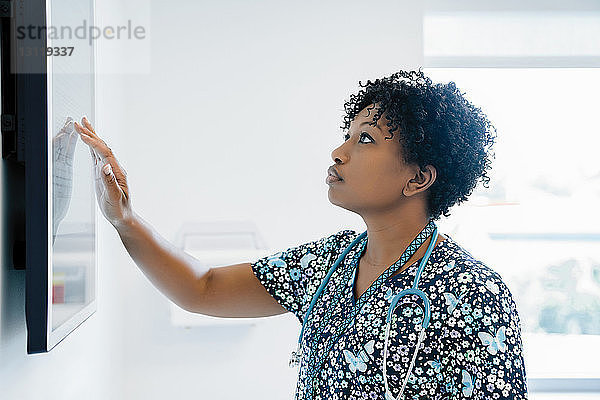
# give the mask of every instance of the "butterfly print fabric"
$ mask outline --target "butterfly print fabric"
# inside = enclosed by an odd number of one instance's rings
[[[435,246],[421,275],[418,287],[426,293],[431,304],[431,318],[403,395],[403,399],[487,399],[528,399],[522,347],[520,318],[511,293],[499,274],[470,254],[445,233],[446,239]],[[358,262],[366,247],[366,236],[354,246],[333,274],[311,313],[305,331],[295,399],[385,399],[382,368],[386,317],[392,297],[402,290],[412,286],[421,259],[413,263],[404,271],[390,278],[368,297],[353,320],[347,317],[358,307],[353,290]],[[269,293],[286,309],[294,314],[301,323],[313,297],[324,278],[339,256],[360,233],[353,230],[344,230],[312,242],[305,243],[259,259],[252,263],[253,272]],[[393,396],[398,396],[413,354],[421,327],[424,307],[421,299],[414,294],[401,297],[392,317],[386,369],[388,384]]]

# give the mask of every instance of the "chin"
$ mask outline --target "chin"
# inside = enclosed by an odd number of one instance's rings
[[[337,196],[334,194],[332,194],[332,188],[330,187],[328,191],[328,198],[330,203],[337,206],[344,208],[339,199],[336,199]]]
[[[336,196],[331,194],[331,189],[328,193],[328,198],[331,204],[347,210],[352,212],[356,212],[353,207],[343,202],[339,201],[339,199],[336,199]]]

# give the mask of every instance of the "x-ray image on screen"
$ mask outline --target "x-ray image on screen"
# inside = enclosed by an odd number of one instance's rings
[[[91,160],[90,149],[80,138],[74,127],[74,121],[80,122],[83,115],[95,124],[94,93],[94,46],[86,39],[77,39],[74,30],[86,21],[88,26],[93,24],[93,1],[71,0],[56,0],[51,2],[50,23],[58,33],[60,27],[69,27],[71,31],[64,29],[60,37],[48,40],[48,47],[74,47],[70,56],[53,56],[48,66],[49,135],[52,134],[51,151],[52,210],[51,291],[51,311],[49,315],[49,327],[52,331],[63,330],[57,337],[58,341],[77,324],[82,322],[82,318],[73,318],[96,299],[95,196],[91,174]]]

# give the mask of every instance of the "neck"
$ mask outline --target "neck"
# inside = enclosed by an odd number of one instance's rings
[[[367,226],[367,246],[362,259],[370,266],[377,268],[386,268],[399,259],[403,252],[414,239],[417,235],[429,222],[429,218],[424,210],[419,211],[415,209],[409,210],[398,210],[377,215],[371,215],[363,218]],[[424,255],[431,240],[431,236],[426,240],[406,263],[407,266],[424,256]],[[438,243],[446,238],[442,234],[438,234]]]

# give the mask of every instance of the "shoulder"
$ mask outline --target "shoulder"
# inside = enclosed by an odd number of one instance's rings
[[[450,348],[472,342],[471,345],[480,346],[487,342],[490,337],[505,339],[508,346],[519,348],[514,351],[517,356],[520,352],[521,340],[521,322],[517,307],[512,294],[506,282],[498,272],[484,262],[475,258],[467,251],[452,240],[447,244],[453,257],[454,265],[442,279],[441,287],[447,307],[447,313],[444,323],[445,327],[442,331],[442,341],[449,340],[455,342]]]
[[[449,279],[455,278],[460,283],[469,283],[469,287],[480,286],[484,286],[488,282],[497,283],[504,282],[501,276],[495,269],[488,265],[483,261],[475,258],[470,252],[446,234],[447,238],[444,243],[437,261],[437,267],[441,268]]]
[[[352,229],[344,229],[336,232],[330,235],[329,238],[341,244],[349,243],[351,242],[360,235],[360,233]]]
[[[477,259],[467,250],[449,236],[447,237],[443,253],[439,260],[438,267],[440,275],[444,277],[448,291],[462,296],[466,302],[487,303],[491,306],[514,309],[514,303],[511,291],[500,273],[483,261]]]
[[[345,229],[339,231],[332,235],[333,236],[333,240],[336,244],[338,249],[344,249],[354,241],[361,233],[351,229]]]

